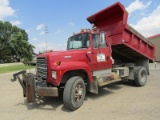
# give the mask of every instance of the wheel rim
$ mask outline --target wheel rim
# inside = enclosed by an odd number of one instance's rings
[[[141,74],[141,82],[145,82],[146,80],[146,73],[143,71]]]
[[[75,100],[77,102],[81,101],[83,98],[83,93],[84,89],[83,89],[82,85],[77,85],[75,89],[74,101]]]

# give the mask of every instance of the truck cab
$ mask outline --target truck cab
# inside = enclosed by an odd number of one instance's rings
[[[87,59],[86,64],[88,64],[90,71],[96,71],[100,70],[111,69],[112,67],[112,60],[111,51],[111,47],[109,43],[109,39],[107,35],[106,36],[104,32],[104,39],[100,39],[100,32],[99,32],[92,30],[85,30],[87,31],[81,30],[84,31],[69,38],[67,48],[67,50],[84,50],[86,52],[85,55]],[[81,56],[79,56],[79,59],[81,59]]]

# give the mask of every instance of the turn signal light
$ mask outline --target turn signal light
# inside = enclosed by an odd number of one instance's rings
[[[61,63],[61,61],[57,61],[56,64],[56,65],[60,65]]]

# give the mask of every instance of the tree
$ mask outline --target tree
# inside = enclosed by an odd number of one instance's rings
[[[27,61],[32,59],[32,55],[34,52],[33,50],[34,46],[30,44],[29,45],[28,39],[28,35],[25,30],[22,29],[17,27],[18,26],[12,26],[12,24],[8,22],[4,22],[0,21],[0,61],[7,62],[9,62],[13,61],[13,58],[19,59],[23,59],[27,60]]]

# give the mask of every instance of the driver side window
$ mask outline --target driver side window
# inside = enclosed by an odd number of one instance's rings
[[[100,42],[100,35],[98,34],[92,34],[92,44],[93,48],[98,48],[99,45],[99,48],[104,48],[108,45],[106,45],[106,41]]]
[[[99,34],[95,35],[97,34],[92,34],[92,44],[93,48],[97,48],[98,46],[98,39],[101,38],[97,35]],[[98,38],[98,37],[99,37],[99,38]]]

